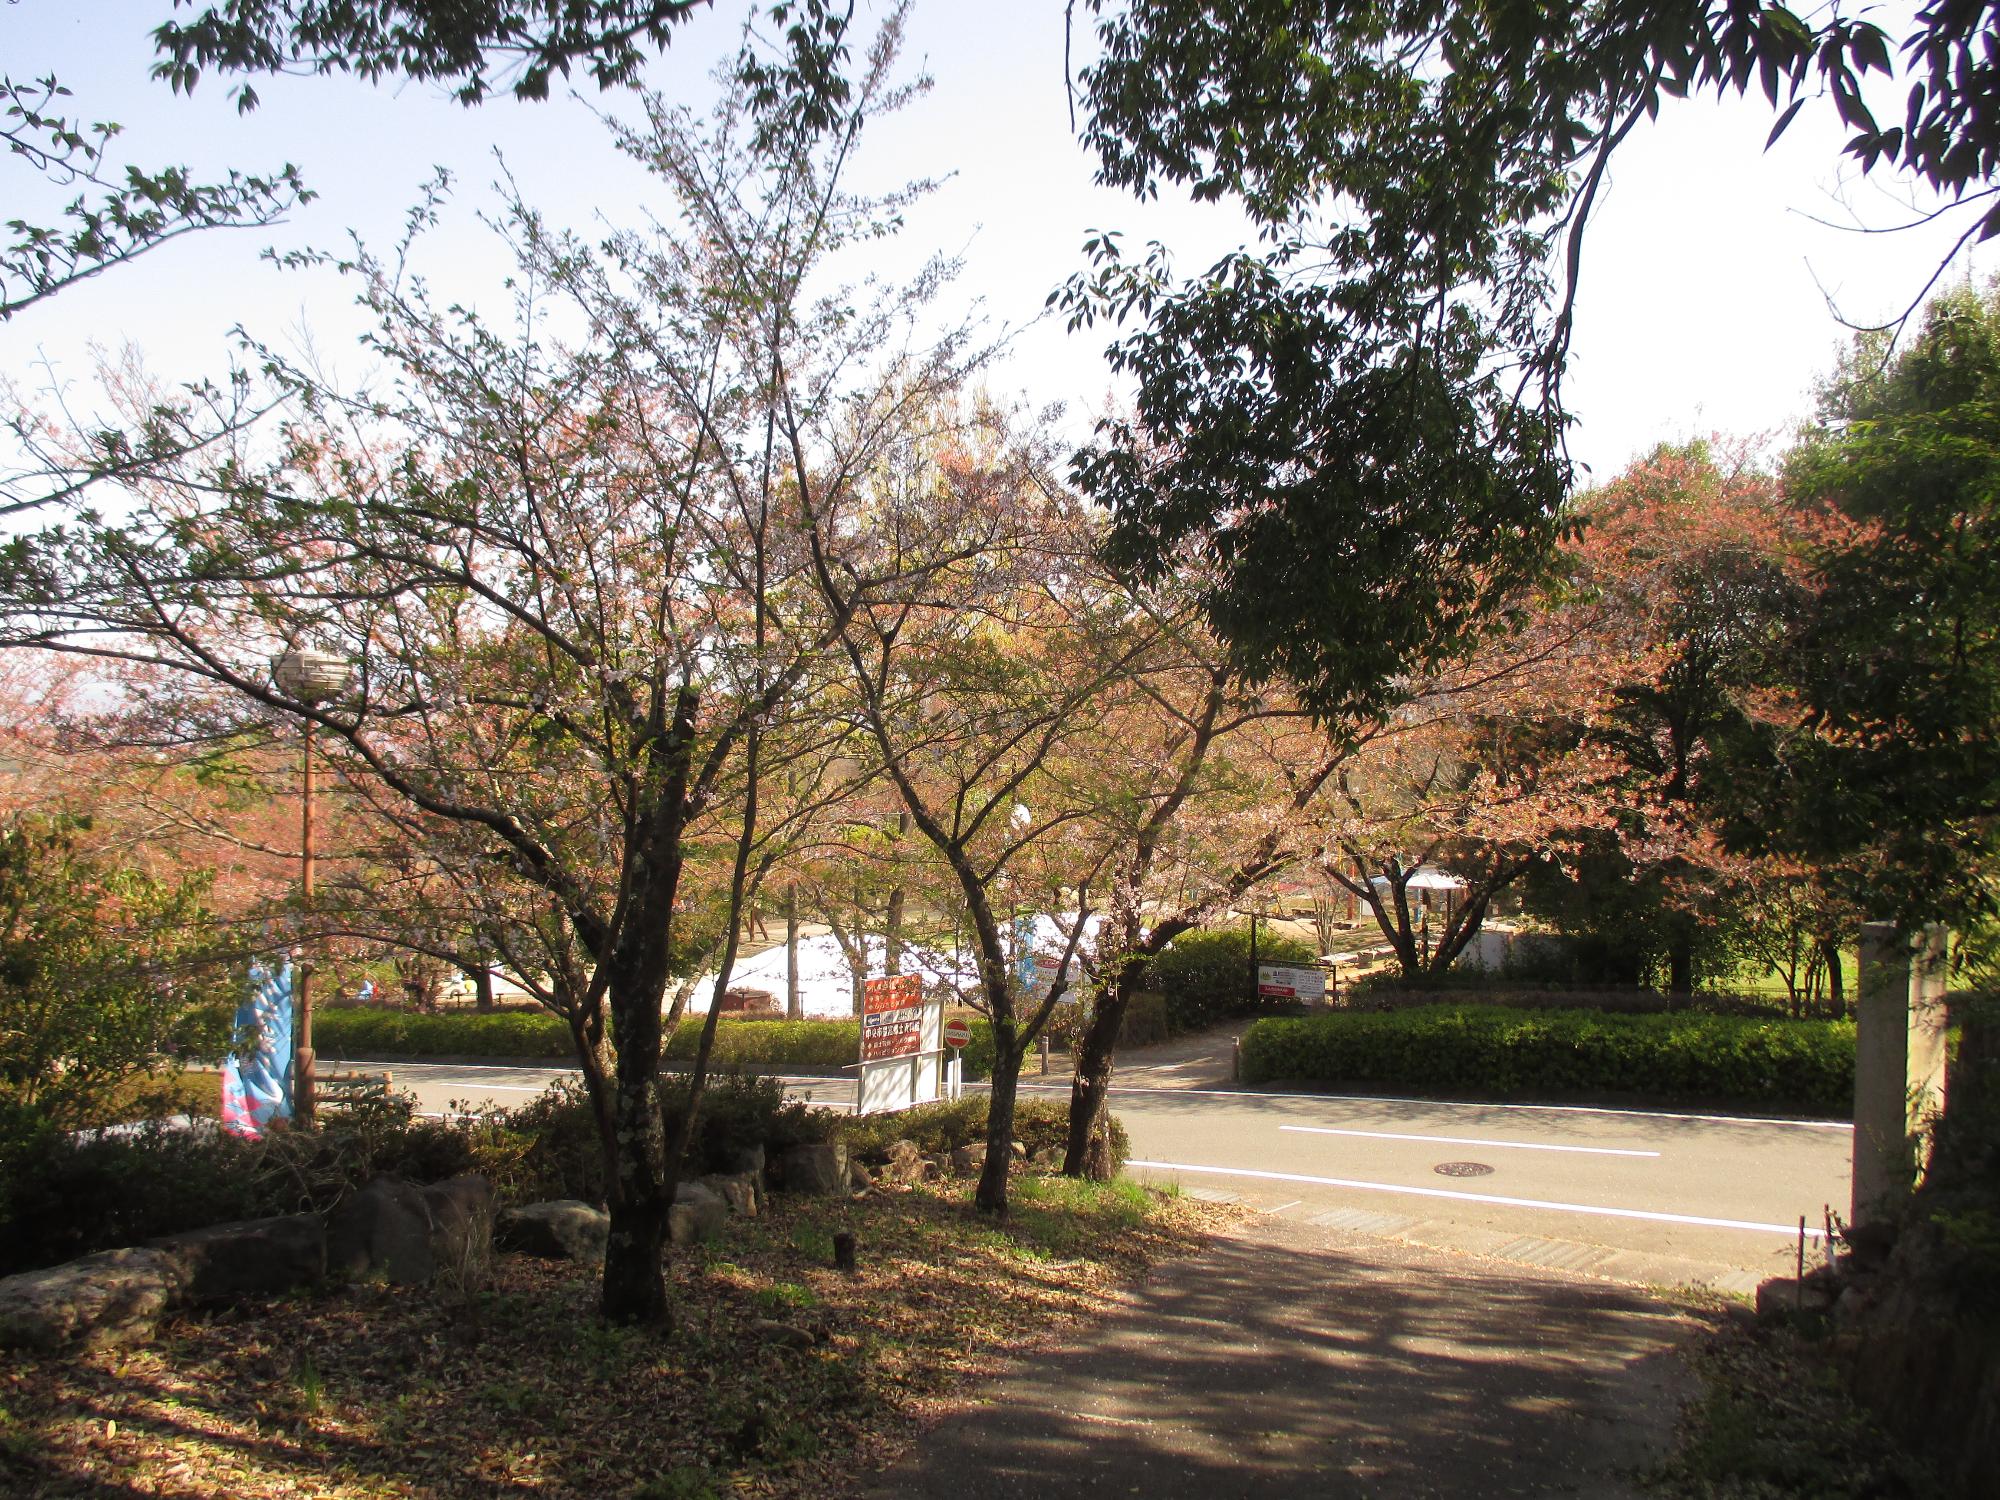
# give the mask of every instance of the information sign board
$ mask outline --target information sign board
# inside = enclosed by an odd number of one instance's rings
[[[855,1108],[858,1114],[904,1109],[941,1096],[943,1080],[941,1033],[943,996],[925,999],[921,976],[907,975],[867,980],[864,985],[862,1027]]]
[[[918,975],[908,975],[866,980],[864,990],[864,1010],[860,1061],[866,1063],[913,1056],[921,1050],[923,1013],[922,981]]]
[[[1325,997],[1325,973],[1319,969],[1259,964],[1258,969],[1258,992],[1261,997],[1323,1001]]]

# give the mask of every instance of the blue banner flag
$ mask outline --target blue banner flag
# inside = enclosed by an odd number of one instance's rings
[[[260,963],[251,966],[249,990],[235,1017],[235,1051],[226,1059],[222,1072],[221,1118],[225,1131],[252,1139],[262,1134],[272,1120],[292,1116],[293,1024],[293,971],[288,959],[274,969]]]

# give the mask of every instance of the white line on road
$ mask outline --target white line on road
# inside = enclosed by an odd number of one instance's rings
[[[1503,1141],[1478,1138],[1409,1134],[1324,1127],[1285,1125],[1278,1128],[1283,1131],[1376,1139],[1457,1144],[1474,1146],[1644,1158],[1659,1158],[1659,1151]]]
[[[1581,1214],[1708,1227],[1797,1235],[1797,1226],[1540,1200],[1257,1170],[1145,1161],[1128,1161],[1127,1166],[1166,1171],[1176,1171],[1280,1181]],[[1807,1236],[1818,1241],[1822,1232],[1808,1229]]]
[[[1272,1208],[1257,1211],[1266,1215],[1273,1215],[1287,1211],[1291,1208],[1299,1206],[1302,1200],[1293,1200]]]

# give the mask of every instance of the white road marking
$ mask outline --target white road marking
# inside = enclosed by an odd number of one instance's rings
[[[1541,1200],[1258,1170],[1145,1161],[1127,1161],[1129,1167],[1273,1180],[1377,1192],[1538,1209],[1577,1214],[1791,1235],[1796,1235],[1798,1226]],[[1817,1242],[1823,1233],[1809,1228],[1806,1235]]]
[[[1272,1215],[1279,1214],[1299,1205],[1303,1200],[1293,1200],[1269,1209],[1258,1210],[1260,1214]]]
[[[1285,1125],[1278,1128],[1283,1131],[1378,1139],[1456,1144],[1473,1146],[1643,1158],[1659,1158],[1659,1151],[1503,1141],[1478,1138],[1410,1134],[1324,1127]]]

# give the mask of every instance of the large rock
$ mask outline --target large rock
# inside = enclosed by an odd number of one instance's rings
[[[586,1202],[571,1199],[547,1201],[501,1211],[496,1224],[495,1241],[501,1248],[550,1259],[568,1259],[592,1265],[603,1260],[609,1232],[609,1213]]]
[[[430,1212],[420,1187],[392,1176],[373,1179],[334,1208],[327,1220],[327,1251],[329,1272],[357,1279],[381,1278],[397,1285],[426,1285],[436,1273],[436,1260],[432,1250]]]
[[[736,1174],[713,1174],[702,1177],[699,1183],[720,1195],[731,1213],[744,1216],[756,1216],[760,1210],[761,1202],[758,1177],[749,1173]]]
[[[307,1213],[216,1225],[154,1240],[152,1246],[172,1254],[183,1266],[186,1297],[195,1302],[226,1302],[242,1296],[278,1295],[322,1281],[327,1271],[326,1229],[319,1215]]]
[[[328,1270],[359,1279],[380,1278],[399,1285],[425,1285],[441,1274],[456,1277],[477,1276],[490,1259],[493,1214],[491,1185],[483,1176],[466,1175],[422,1188],[394,1177],[375,1178],[336,1207],[326,1221]]]
[[[1755,1298],[1756,1316],[1761,1319],[1781,1318],[1801,1314],[1824,1314],[1832,1308],[1838,1288],[1829,1280],[1808,1275],[1803,1282],[1794,1277],[1778,1277],[1765,1279],[1757,1287]]]
[[[783,1159],[783,1185],[790,1191],[822,1196],[843,1195],[849,1191],[848,1150],[845,1142],[797,1145],[788,1150]]]
[[[711,1238],[721,1233],[728,1214],[728,1207],[721,1195],[699,1182],[683,1182],[677,1186],[675,1201],[669,1212],[669,1242],[676,1245],[686,1245]]]
[[[983,1171],[988,1150],[984,1143],[973,1143],[956,1148],[951,1154],[952,1169],[957,1175],[964,1176],[976,1175]]]
[[[431,1247],[438,1274],[469,1282],[482,1278],[491,1265],[495,1197],[490,1181],[479,1174],[466,1174],[428,1185],[421,1190],[431,1221]]]
[[[59,1266],[0,1279],[0,1346],[52,1351],[76,1341],[91,1346],[125,1343],[148,1338],[158,1320],[182,1295],[186,1273],[181,1261],[170,1251],[153,1248],[110,1250]]]
[[[923,1154],[915,1142],[907,1139],[898,1139],[890,1143],[887,1149],[887,1160],[875,1173],[877,1180],[885,1184],[914,1183],[923,1180],[925,1164]]]

